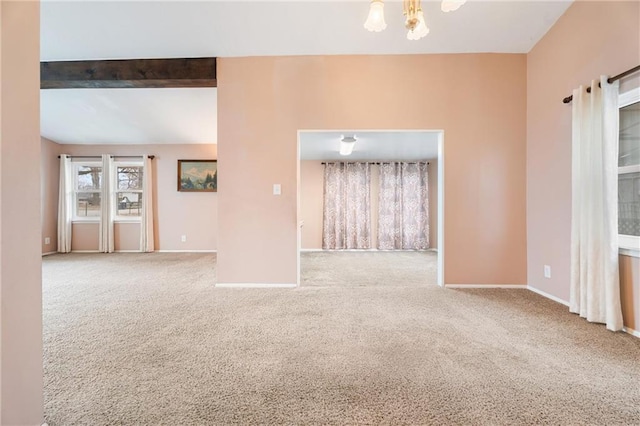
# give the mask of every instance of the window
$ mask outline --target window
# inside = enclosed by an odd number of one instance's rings
[[[618,171],[618,193],[619,215],[618,223],[619,243],[622,252],[635,256],[640,256],[640,88],[633,90],[620,95],[619,109],[620,119],[619,148]]]
[[[143,166],[141,162],[117,162],[113,163],[111,185],[109,193],[113,194],[112,214],[115,221],[139,221],[142,213],[143,173]],[[73,203],[73,221],[98,221],[101,216],[102,192],[107,182],[103,182],[102,162],[93,162],[79,161],[73,163],[74,182]]]
[[[101,163],[78,162],[74,164],[74,202],[73,200],[74,210],[73,215],[75,220],[94,220],[100,217],[101,211],[102,170]]]
[[[116,199],[114,204],[116,209],[115,220],[139,220],[141,215],[142,203],[143,181],[143,166],[139,163],[125,163],[117,162],[115,165],[115,195]]]

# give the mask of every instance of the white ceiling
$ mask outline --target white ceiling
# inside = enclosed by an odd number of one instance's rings
[[[445,14],[439,10],[439,2],[422,0],[431,33],[421,41],[406,40],[400,1],[385,0],[385,14],[388,28],[380,33],[371,33],[362,28],[368,12],[369,0],[343,1],[328,0],[320,1],[185,1],[66,1],[44,0],[41,4],[41,60],[64,60],[193,57],[216,57],[290,55],[458,53],[469,52],[494,52],[527,53],[570,5],[572,0],[536,1],[496,1],[470,0],[458,11]],[[41,91],[41,127],[43,136],[60,143],[216,143],[216,116],[215,89],[87,89],[67,90],[52,89]]]
[[[527,53],[571,4],[571,0],[533,1],[516,0],[502,1],[470,0],[456,12],[441,13],[438,1],[422,1],[431,33],[419,41],[408,41],[403,23],[402,1],[385,1],[385,15],[388,28],[381,33],[372,33],[362,28],[369,9],[369,0],[347,1],[210,1],[44,1],[41,5],[41,60],[113,59],[174,57],[369,54],[452,53],[482,52]]]
[[[367,131],[346,130],[342,131],[300,131],[300,160],[345,161],[412,161],[433,159],[438,157],[438,147],[439,131]],[[355,135],[357,140],[351,155],[342,157],[339,153],[341,135],[350,136]]]
[[[177,144],[217,143],[217,89],[213,88],[148,88],[143,89],[57,89],[41,90],[41,135],[58,143],[67,144]]]

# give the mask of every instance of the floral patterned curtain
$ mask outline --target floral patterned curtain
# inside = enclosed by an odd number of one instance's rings
[[[427,163],[421,162],[417,163],[381,163],[380,168],[380,178],[378,230],[378,248],[383,250],[404,249],[420,250],[429,248],[429,212]]]
[[[371,249],[370,190],[370,163],[326,163],[324,173],[324,203],[323,226],[323,249]]]

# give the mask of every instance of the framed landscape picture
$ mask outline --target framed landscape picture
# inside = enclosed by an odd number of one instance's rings
[[[178,191],[185,192],[217,192],[217,160],[178,160],[177,175]]]

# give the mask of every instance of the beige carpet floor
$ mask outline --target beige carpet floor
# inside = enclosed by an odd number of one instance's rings
[[[390,287],[406,287],[433,286],[437,284],[437,253],[433,251],[401,251],[392,253],[388,252],[368,251],[317,251],[315,252],[303,252],[301,256],[301,285],[312,287],[359,287],[363,286]]]
[[[390,278],[392,266],[405,262],[393,254],[375,253],[375,270],[363,266],[372,259],[364,257],[340,265],[322,283],[319,263],[329,267],[345,259],[308,253],[302,259],[304,285],[297,289],[215,289],[215,254],[169,254],[53,255],[43,259],[45,378],[45,420],[51,425],[92,425],[367,424],[449,424],[508,425],[531,424],[578,425],[640,424],[640,340],[624,333],[613,333],[568,313],[566,308],[526,290],[444,290],[412,277],[404,286]],[[336,276],[351,277],[340,286]],[[428,267],[416,264],[417,271]]]

